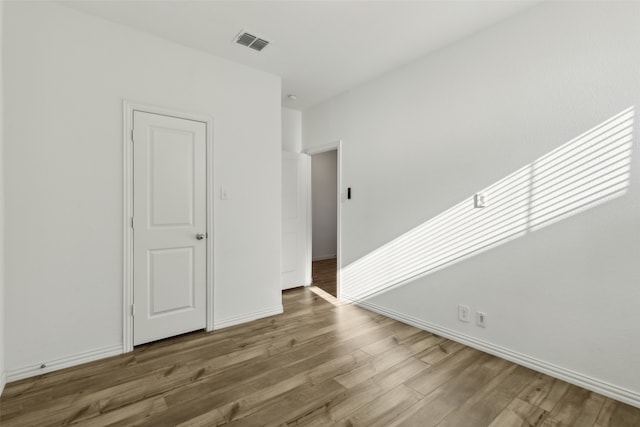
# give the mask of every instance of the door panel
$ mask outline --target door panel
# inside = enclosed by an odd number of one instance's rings
[[[150,216],[150,226],[194,225],[195,185],[194,181],[195,177],[194,172],[196,168],[194,154],[195,150],[193,134],[186,132],[178,132],[164,128],[150,128],[150,156],[151,178],[150,199],[151,203]]]
[[[185,309],[191,309],[195,307],[194,295],[195,293],[193,248],[182,248],[151,250],[148,252],[149,288],[150,305],[149,314],[150,318]]]
[[[206,323],[206,125],[201,122],[136,111],[134,115],[134,231],[134,345],[140,344],[203,328]],[[198,233],[204,238],[198,240]]]
[[[310,170],[310,157],[304,154],[282,151],[282,158],[282,249],[282,255],[281,268],[283,289],[310,284],[310,278],[306,277],[307,266],[310,262],[310,255],[307,251],[307,232],[308,196],[307,192]]]

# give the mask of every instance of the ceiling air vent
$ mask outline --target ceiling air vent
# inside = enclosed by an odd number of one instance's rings
[[[269,41],[263,39],[244,31],[241,31],[239,35],[236,38],[236,42],[241,45],[248,47],[257,51],[263,50],[269,43]]]
[[[264,49],[269,43],[269,42],[260,38],[257,39],[257,40],[252,43],[249,47],[257,51],[260,51]]]

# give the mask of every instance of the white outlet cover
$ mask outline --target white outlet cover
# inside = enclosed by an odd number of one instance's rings
[[[463,322],[469,322],[470,310],[469,306],[461,304],[459,305],[458,306],[458,319]]]

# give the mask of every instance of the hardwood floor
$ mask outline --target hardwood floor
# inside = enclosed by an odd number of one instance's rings
[[[396,426],[566,426],[623,427],[640,425],[640,410],[429,333],[353,306],[341,304],[315,287],[294,289],[283,293],[284,314],[211,333],[198,332],[138,347],[130,353],[8,384],[0,401],[0,423],[3,427],[76,425],[89,426],[212,426],[219,425]]]
[[[313,285],[318,287],[335,297],[337,297],[336,279],[336,257],[331,259],[315,261],[312,264],[312,277]]]

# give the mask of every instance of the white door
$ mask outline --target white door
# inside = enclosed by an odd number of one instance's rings
[[[135,111],[133,120],[134,212],[133,228],[134,280],[134,345],[144,343],[207,327],[206,326],[206,123],[155,114]]]
[[[310,176],[310,156],[297,153],[282,151],[282,263],[281,267],[282,277],[282,288],[287,289],[299,286],[311,284],[310,254],[307,243],[309,205],[310,201],[307,190]]]

